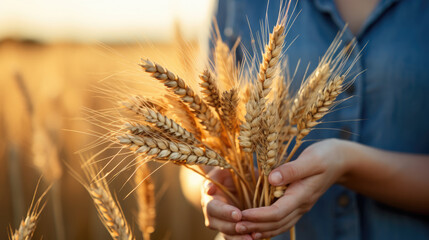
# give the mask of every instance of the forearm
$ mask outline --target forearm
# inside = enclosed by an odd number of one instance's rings
[[[344,142],[345,174],[340,178],[339,183],[362,194],[384,203],[406,210],[424,214],[429,214],[429,156],[421,155],[397,153],[384,151],[350,142]]]

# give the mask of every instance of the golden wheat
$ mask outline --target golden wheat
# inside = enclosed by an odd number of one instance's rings
[[[206,70],[199,76],[202,81],[199,85],[203,88],[202,92],[204,95],[204,99],[207,103],[208,105],[212,107],[218,112],[221,106],[220,103],[219,89],[217,85],[213,75],[207,70]]]
[[[101,170],[100,172],[94,160],[91,159],[82,165],[86,178],[86,180],[80,180],[92,198],[100,219],[114,240],[129,240],[134,239],[131,229],[125,218],[119,203],[114,199],[111,193],[106,179]]]
[[[337,52],[340,45],[339,37],[336,37],[314,71],[305,81],[293,96],[290,92],[290,75],[286,80],[282,72],[281,66],[286,66],[283,51],[287,29],[286,15],[289,5],[284,10],[277,23],[269,35],[257,70],[254,63],[236,66],[233,51],[217,36],[214,52],[214,69],[204,71],[200,76],[201,93],[196,92],[182,79],[165,68],[149,60],[143,60],[141,65],[144,70],[160,81],[172,94],[164,97],[166,110],[162,113],[154,107],[142,107],[128,106],[128,108],[144,116],[146,123],[133,122],[125,117],[126,126],[119,132],[114,133],[118,144],[145,159],[164,162],[168,161],[188,167],[194,165],[218,167],[230,169],[232,178],[237,194],[235,195],[219,183],[205,176],[225,192],[238,207],[245,208],[268,206],[277,198],[282,196],[286,187],[273,187],[269,185],[268,176],[273,169],[292,158],[308,134],[335,105],[335,100],[342,90],[346,75],[343,71],[344,63],[347,56]],[[244,66],[249,67],[247,74],[238,74],[238,70]],[[253,163],[256,155],[257,173]],[[181,109],[180,113],[173,113],[175,109]],[[290,237],[295,238],[293,229]],[[198,131],[203,133],[194,137]],[[192,169],[202,175],[204,173]],[[200,129],[207,130],[208,134]]]
[[[180,163],[192,165],[196,164],[199,165],[216,166],[226,168],[230,168],[230,164],[221,156],[206,146],[200,147],[189,145],[183,142],[178,143],[165,139],[148,136],[138,136],[131,134],[127,134],[116,137],[118,138],[120,144],[128,145],[128,148],[138,154],[142,154],[145,156],[150,156],[153,160],[162,161],[172,161],[176,163]]]
[[[36,196],[38,187],[40,183],[41,177],[37,184],[36,190],[35,190],[32,201],[29,208],[26,216],[21,222],[19,228],[14,231],[10,230],[10,240],[28,240],[32,239],[34,232],[36,228],[39,217],[44,208],[47,202],[43,203],[42,202],[47,193],[51,187],[49,187],[43,192],[39,198],[35,201]]]
[[[201,123],[211,134],[215,136],[219,135],[220,127],[218,119],[214,115],[208,105],[186,84],[184,80],[177,76],[173,73],[167,70],[160,65],[154,63],[149,60],[142,60],[141,67],[147,72],[152,73],[152,77],[156,78],[162,82],[177,95],[180,96],[182,101],[188,104],[193,111],[195,115],[195,117],[199,119]]]

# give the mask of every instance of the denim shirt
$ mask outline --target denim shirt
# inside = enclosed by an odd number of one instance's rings
[[[327,138],[339,138],[357,142],[380,149],[408,153],[429,154],[429,1],[421,0],[380,0],[378,4],[356,36],[347,29],[341,39],[347,45],[355,36],[358,44],[351,54],[350,62],[357,54],[361,55],[351,73],[358,76],[351,86],[341,95],[340,99],[350,98],[323,119],[323,123],[306,138],[312,140],[304,148],[315,141]],[[313,208],[300,219],[296,226],[297,239],[317,239],[378,240],[429,239],[429,218],[390,207],[338,185],[333,185],[318,201]],[[312,71],[338,32],[344,28],[345,24],[334,4],[333,0],[302,0],[291,2],[291,10],[296,5],[295,15],[299,13],[286,38],[287,45],[297,38],[287,50],[291,71],[295,69],[296,64],[301,58],[301,65],[293,86],[299,86],[308,62]],[[223,39],[231,45],[239,35],[245,48],[251,49],[249,24],[253,33],[260,30],[260,25],[268,12],[269,20],[269,29],[273,28],[278,15],[279,1],[271,0],[267,11],[267,1],[253,0],[219,0],[217,18]],[[284,234],[278,239],[288,239],[288,234]]]

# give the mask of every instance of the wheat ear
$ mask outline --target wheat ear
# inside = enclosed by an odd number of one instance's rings
[[[231,89],[231,90],[223,92],[222,94],[221,103],[221,118],[226,128],[231,132],[235,131],[238,127],[237,108],[239,101],[238,91],[235,89]]]
[[[175,96],[172,96],[167,94],[165,97],[168,101],[168,108],[167,112],[170,118],[176,122],[180,122],[182,126],[194,135],[197,139],[201,140],[202,136],[201,128],[190,108],[183,102]]]
[[[216,83],[216,80],[209,70],[206,70],[199,76],[202,81],[203,82],[199,85],[203,88],[202,92],[204,95],[204,99],[207,103],[208,105],[214,107],[218,112],[221,107],[219,91],[219,89]]]
[[[317,93],[317,96],[315,102],[307,108],[301,119],[299,119],[297,125],[296,142],[294,147],[286,160],[286,162],[290,161],[292,157],[301,144],[303,138],[309,134],[313,127],[320,123],[319,120],[328,113],[333,105],[336,98],[342,92],[343,88],[343,84],[345,77],[344,75],[342,76],[337,76],[327,83],[325,87]],[[287,186],[276,186],[273,193],[276,198],[282,197]]]
[[[103,224],[109,232],[112,238],[116,240],[128,240],[135,239],[125,218],[119,203],[115,201],[109,189],[107,181],[105,177],[101,171],[99,171],[94,161],[89,161],[84,165],[82,167],[85,173],[87,179],[87,183],[84,183],[84,186],[87,190],[93,200],[99,216]]]
[[[13,234],[11,238],[13,240],[27,240],[31,239],[33,235],[36,228],[37,222],[37,215],[36,215],[32,213],[25,218],[25,219],[21,221],[20,226]]]
[[[289,119],[291,125],[296,125],[299,119],[303,117],[304,112],[307,107],[313,103],[314,99],[319,91],[323,87],[330,76],[331,70],[329,62],[328,63],[320,64],[301,87],[293,101],[290,112]]]
[[[344,82],[345,76],[338,76],[333,79],[325,86],[323,90],[318,93],[316,100],[306,112],[306,116],[300,119],[297,125],[298,132],[297,137],[297,141],[300,141],[312,130],[310,129],[319,124],[319,120],[328,113],[336,98],[342,91],[342,83]]]
[[[182,127],[177,123],[166,116],[165,116],[160,113],[150,109],[147,109],[147,113],[145,115],[147,123],[148,122],[153,124],[158,128],[164,131],[167,135],[179,140],[184,141],[190,144],[200,144],[199,140],[196,139],[193,134],[188,131]]]
[[[176,95],[180,96],[182,101],[186,102],[193,111],[195,117],[199,119],[201,123],[212,135],[217,136],[219,135],[220,129],[219,119],[214,115],[208,105],[186,84],[184,80],[177,76],[173,73],[164,68],[160,65],[152,62],[149,60],[142,60],[141,67],[147,72],[151,73],[153,77],[163,82],[165,86],[175,93]]]
[[[261,163],[261,165],[265,175],[269,175],[273,167],[277,163],[277,159],[279,148],[279,133],[281,129],[279,114],[278,109],[278,99],[273,102],[269,103],[267,107],[266,112],[264,112],[264,119],[262,122],[262,131],[263,137],[261,140],[261,144],[258,145],[260,149],[256,152],[258,152],[258,159]]]
[[[216,71],[219,82],[227,89],[235,87],[235,82],[234,75],[236,72],[234,61],[235,62],[234,56],[231,52],[227,44],[223,42],[220,38],[218,38],[215,45],[214,56]]]
[[[40,183],[41,178],[40,178],[35,191],[32,202],[29,208],[26,216],[21,222],[19,228],[14,231],[10,230],[10,235],[9,239],[14,240],[28,240],[32,239],[35,230],[37,225],[38,219],[46,204],[46,202],[42,204],[42,202],[48,191],[50,190],[51,186],[40,196],[36,202],[34,202],[38,187]]]
[[[270,91],[274,78],[276,72],[276,68],[279,62],[284,42],[285,37],[284,32],[285,29],[283,25],[276,25],[273,30],[273,31],[270,35],[268,44],[265,47],[265,51],[263,56],[263,60],[260,66],[258,77],[259,82],[262,84],[262,93],[261,97],[266,97]]]
[[[261,115],[265,108],[265,98],[270,92],[280,58],[285,38],[284,25],[276,25],[270,35],[268,44],[265,47],[265,51],[263,55],[263,59],[259,69],[258,78],[255,88],[257,92],[252,92],[249,100],[246,105],[246,109],[245,122],[242,124],[240,132],[240,146],[242,146],[244,151],[249,152],[253,151],[256,144],[256,140],[262,137],[259,130],[261,127]]]
[[[179,142],[177,143],[169,140],[156,137],[144,136],[138,136],[131,134],[125,134],[127,135],[117,136],[120,144],[125,145],[134,152],[138,154],[143,154],[150,157],[154,160],[159,161],[172,161],[176,163],[181,163],[190,165],[199,164],[197,165],[218,166],[224,168],[231,168],[230,164],[221,156],[206,146],[200,147],[189,145],[183,142]]]
[[[255,88],[251,90],[250,97],[246,105],[246,111],[245,120],[240,127],[239,144],[243,149],[243,151],[248,152],[254,152],[256,144],[255,141],[259,138],[259,134],[262,110],[260,103],[260,98],[259,93],[260,91],[256,89],[258,85],[251,85]]]

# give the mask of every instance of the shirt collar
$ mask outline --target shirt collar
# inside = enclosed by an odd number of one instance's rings
[[[330,14],[332,19],[338,27],[339,29],[343,29],[345,24],[338,11],[333,0],[313,0],[316,8],[320,11]],[[371,25],[392,5],[401,0],[380,0],[375,8],[364,24],[361,30],[358,35],[358,37],[364,33],[367,28]],[[346,35],[350,35],[352,36],[351,32],[346,31]]]

